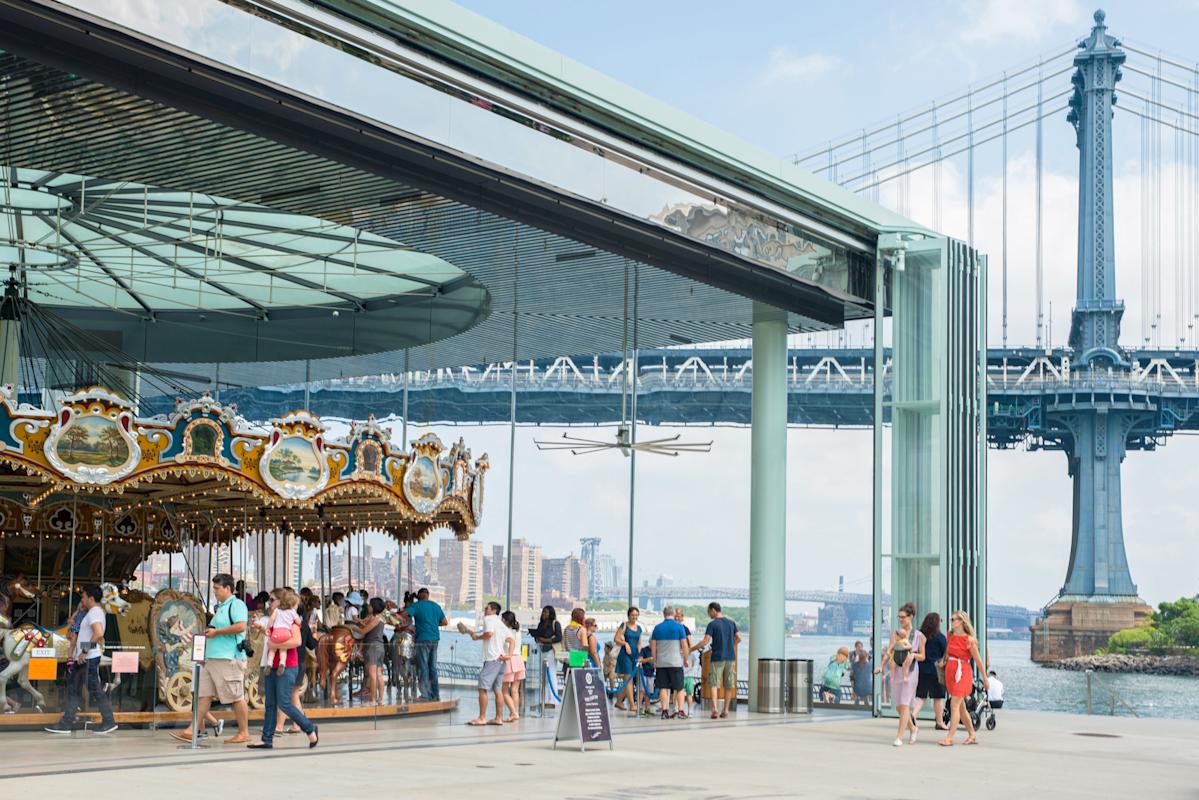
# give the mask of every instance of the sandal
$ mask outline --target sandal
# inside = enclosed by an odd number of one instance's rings
[[[976,736],[970,736],[964,741],[963,745],[977,745],[977,740]]]
[[[944,739],[939,742],[939,745],[943,747],[949,747],[954,746],[954,742],[950,739]]]
[[[477,720],[478,719],[474,719],[467,722],[466,725],[474,727],[478,727],[483,726],[487,724],[486,722]]]

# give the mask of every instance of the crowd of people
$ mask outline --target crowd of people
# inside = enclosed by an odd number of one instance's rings
[[[320,633],[344,625],[362,645],[363,685],[359,697],[376,705],[385,699],[384,632],[389,623],[396,635],[411,635],[420,699],[440,700],[437,650],[447,615],[425,589],[405,594],[402,606],[393,606],[362,591],[333,592],[326,606],[308,589],[277,588],[250,598],[241,582],[222,572],[211,579],[215,602],[205,634],[205,653],[197,690],[197,720],[220,737],[224,724],[210,712],[213,702],[232,708],[238,731],[225,742],[270,750],[278,733],[303,733],[311,749],[319,744],[319,729],[304,713],[297,681]],[[702,672],[699,655],[710,650],[705,683],[712,696],[711,719],[727,718],[736,699],[736,663],[741,634],[717,602],[711,602],[704,635],[695,641],[680,608],[665,606],[661,619],[647,632],[639,609],[631,606],[611,641],[599,647],[597,621],[576,607],[564,629],[553,606],[545,606],[530,634],[536,647],[555,665],[563,651],[563,679],[576,667],[601,669],[617,710],[650,716],[655,700],[662,719],[689,718]],[[917,743],[919,714],[927,701],[932,703],[935,729],[946,732],[939,745],[952,746],[959,725],[967,729],[966,745],[977,744],[975,723],[965,701],[976,690],[975,671],[993,709],[1002,706],[1004,686],[981,659],[973,623],[963,610],[951,613],[949,635],[941,632],[941,615],[930,611],[916,628],[914,604],[904,603],[879,664],[871,669],[871,654],[861,641],[835,651],[821,675],[819,698],[828,703],[843,702],[846,674],[854,703],[872,703],[874,675],[884,675],[885,701],[893,704],[899,718],[895,746]],[[501,726],[519,721],[526,672],[520,624],[514,612],[493,601],[486,604],[479,627],[458,626],[483,648],[478,677],[478,714],[466,723],[472,726]],[[99,671],[106,623],[100,586],[86,586],[69,629],[68,697],[61,720],[45,730],[55,734],[73,731],[85,687],[102,720],[95,731],[108,734],[118,729]],[[256,655],[246,641],[251,623],[263,630],[259,667],[264,705],[261,736],[251,740],[245,686],[247,659]],[[552,707],[560,698],[557,669],[546,669],[545,702]],[[194,739],[191,726],[169,734],[185,742]],[[949,704],[948,724],[943,724],[946,699]]]

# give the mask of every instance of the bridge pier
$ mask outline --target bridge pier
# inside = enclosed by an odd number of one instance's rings
[[[1128,569],[1122,529],[1121,464],[1136,423],[1146,420],[1153,429],[1152,407],[1131,395],[1092,387],[1085,390],[1059,392],[1046,402],[1045,414],[1056,432],[1050,438],[1068,454],[1073,487],[1072,545],[1066,582],[1042,621],[1033,627],[1031,654],[1035,662],[1094,653],[1116,631],[1137,625],[1152,611],[1138,596]],[[1114,379],[1129,376],[1129,361],[1118,344],[1124,304],[1116,297],[1111,121],[1115,100],[1114,90],[1126,56],[1117,39],[1107,34],[1104,13],[1096,10],[1091,35],[1079,45],[1068,119],[1075,128],[1080,167],[1077,284],[1069,341],[1079,367]]]
[[[752,621],[749,649],[750,709],[756,711],[757,679],[755,664],[759,658],[784,658],[785,636],[786,463],[787,429],[787,324],[785,312],[755,302],[752,332],[753,363],[752,380],[750,550],[750,610]]]

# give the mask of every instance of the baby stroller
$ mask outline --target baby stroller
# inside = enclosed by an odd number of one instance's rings
[[[997,724],[995,711],[988,698],[987,692],[977,671],[973,677],[972,694],[965,699],[965,710],[976,730],[984,725],[988,731],[994,730]],[[943,713],[943,721],[945,725],[949,724],[951,717],[950,705],[947,701]]]

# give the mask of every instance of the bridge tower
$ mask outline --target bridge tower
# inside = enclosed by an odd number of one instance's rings
[[[1058,444],[1066,453],[1073,485],[1072,545],[1066,579],[1061,591],[1033,632],[1032,657],[1037,662],[1094,652],[1114,631],[1135,625],[1151,610],[1139,597],[1128,568],[1122,527],[1121,468],[1130,434],[1153,413],[1125,395],[1095,390],[1093,381],[1083,393],[1068,386],[1045,405],[1045,412],[1064,433]],[[1118,40],[1106,33],[1104,11],[1098,10],[1090,36],[1079,44],[1068,118],[1075,128],[1079,153],[1079,200],[1077,294],[1069,339],[1075,370],[1087,371],[1098,380],[1126,378],[1131,367],[1119,343],[1123,304],[1115,295],[1114,227],[1112,161],[1112,115],[1116,100],[1114,91],[1125,56]]]

